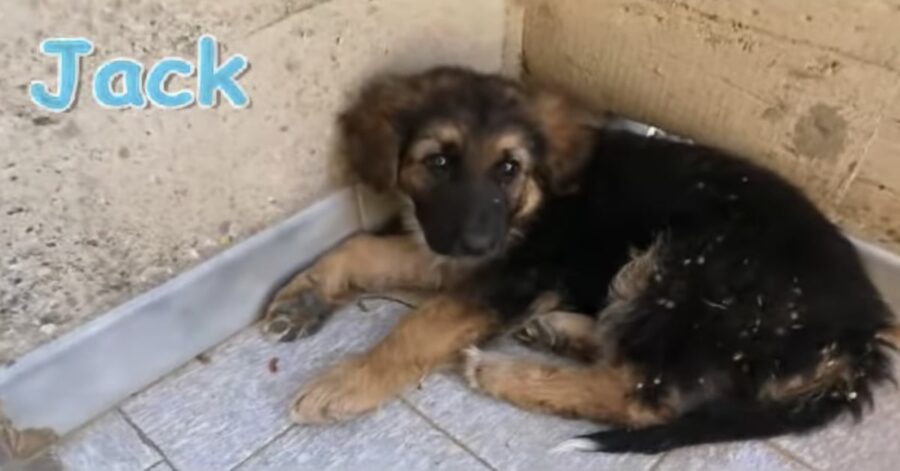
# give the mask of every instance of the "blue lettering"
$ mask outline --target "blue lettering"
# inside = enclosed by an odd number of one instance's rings
[[[219,47],[214,36],[204,35],[197,40],[197,66],[189,61],[175,57],[167,57],[153,64],[145,78],[143,64],[131,58],[119,58],[102,63],[93,74],[92,88],[93,99],[100,106],[111,109],[144,108],[148,102],[161,109],[177,109],[187,107],[196,101],[201,108],[212,108],[217,107],[220,93],[235,108],[246,108],[250,102],[249,97],[239,84],[238,79],[250,66],[244,55],[234,54],[219,64]],[[75,104],[79,92],[81,57],[92,54],[95,48],[89,40],[82,38],[54,38],[41,41],[40,50],[43,54],[56,58],[58,68],[56,93],[51,93],[49,84],[36,80],[30,82],[29,97],[35,105],[56,112],[66,111]],[[188,78],[194,75],[196,69],[196,89],[168,90],[169,83],[174,76]]]
[[[89,40],[81,38],[58,38],[44,40],[40,45],[41,52],[46,55],[58,55],[58,73],[57,77],[58,95],[51,94],[45,84],[37,81],[31,81],[29,89],[29,94],[33,103],[54,112],[63,112],[69,109],[74,103],[79,80],[80,62],[80,56],[89,55],[93,50],[93,45]]]
[[[173,74],[188,78],[193,72],[193,64],[179,58],[166,58],[154,65],[148,74],[145,84],[145,92],[149,100],[154,106],[166,109],[176,109],[188,106],[194,101],[193,93],[188,90],[182,90],[176,93],[170,93],[166,91],[166,82]]]
[[[250,103],[246,94],[237,83],[236,79],[247,67],[247,61],[245,57],[238,54],[231,57],[221,65],[217,67],[218,59],[218,46],[214,38],[210,35],[202,35],[198,41],[198,55],[197,68],[198,72],[197,101],[200,108],[210,108],[215,106],[217,102],[217,91],[221,91],[234,108],[244,108]]]
[[[96,102],[104,107],[113,109],[132,108],[143,108],[146,102],[141,92],[141,81],[143,73],[143,66],[138,62],[132,59],[116,59],[105,63],[98,68],[93,79],[93,95]],[[117,76],[121,77],[123,92],[117,94],[113,89],[113,83]]]

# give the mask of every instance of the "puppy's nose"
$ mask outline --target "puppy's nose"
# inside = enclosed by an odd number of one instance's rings
[[[494,239],[490,233],[486,231],[480,232],[467,232],[462,238],[462,247],[465,253],[469,255],[478,255],[486,253],[493,247]]]

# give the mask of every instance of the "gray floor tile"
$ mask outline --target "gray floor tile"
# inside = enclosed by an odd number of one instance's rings
[[[810,468],[793,459],[787,457],[763,442],[750,442],[733,444],[700,446],[675,450],[667,454],[663,459],[660,465],[653,471],[720,471],[724,470],[733,471],[804,471]]]
[[[573,469],[614,470],[621,471],[650,469],[660,457],[582,453],[550,454],[550,450],[559,443],[578,434],[595,431],[601,427],[594,424],[529,413],[478,394],[470,390],[455,377],[448,375],[435,375],[425,381],[421,388],[408,394],[408,400],[427,417],[497,469],[506,470],[534,470]]]
[[[782,437],[773,441],[782,448],[789,451],[819,469],[835,470],[874,471],[900,469],[900,426],[900,389],[888,385],[876,391],[874,410],[866,413],[861,422],[856,423],[848,417],[833,424],[818,432],[803,436]],[[900,357],[895,356],[895,376],[900,379]]]
[[[21,358],[9,368],[0,368],[0,398],[14,423],[20,427],[48,427],[60,434],[68,433],[170,372],[198,353],[218,345],[253,321],[261,305],[276,282],[312,260],[325,249],[358,228],[355,194],[346,188],[325,199],[158,287],[112,310],[85,326]]]
[[[123,418],[118,412],[110,412],[66,439],[51,452],[66,471],[94,471],[98,470],[121,471],[143,471],[161,460],[160,456],[142,441],[136,432]]]
[[[381,301],[367,301],[370,312],[360,312],[356,306],[343,310],[316,336],[289,344],[274,344],[262,338],[255,327],[249,328],[208,354],[208,363],[197,362],[160,382],[126,403],[122,408],[180,471],[222,471],[237,465],[290,426],[287,415],[288,402],[304,381],[321,368],[352,352],[363,350],[389,330],[395,318],[407,309],[397,304]],[[269,366],[273,358],[278,358],[277,371],[273,373]]]
[[[295,427],[238,468],[239,471],[292,470],[357,470],[361,469],[382,470],[483,470],[490,469],[439,431],[401,402],[395,401],[371,415],[351,422],[338,425]]]

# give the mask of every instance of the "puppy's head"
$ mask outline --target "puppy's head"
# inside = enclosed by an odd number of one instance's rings
[[[518,83],[501,77],[457,68],[441,67],[414,76],[381,78],[365,87],[358,101],[341,116],[340,121],[352,167],[364,182],[378,189],[397,189],[413,202],[415,217],[431,250],[441,255],[456,256],[486,256],[503,249],[512,234],[530,218],[547,195],[567,191],[588,157],[589,138],[573,108],[560,96],[541,90],[530,90]]]

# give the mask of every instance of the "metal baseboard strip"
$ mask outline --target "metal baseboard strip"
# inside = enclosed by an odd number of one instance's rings
[[[862,257],[868,271],[882,295],[891,307],[895,315],[900,315],[900,258],[899,256],[880,247],[858,239],[850,237]]]
[[[274,286],[339,241],[362,227],[356,189],[348,188],[337,192],[275,226],[251,237],[156,288],[114,309],[68,334],[29,353],[0,370],[0,438],[7,437],[0,445],[0,462],[25,452],[22,448],[30,433],[53,439],[76,429],[177,368],[251,324]]]

